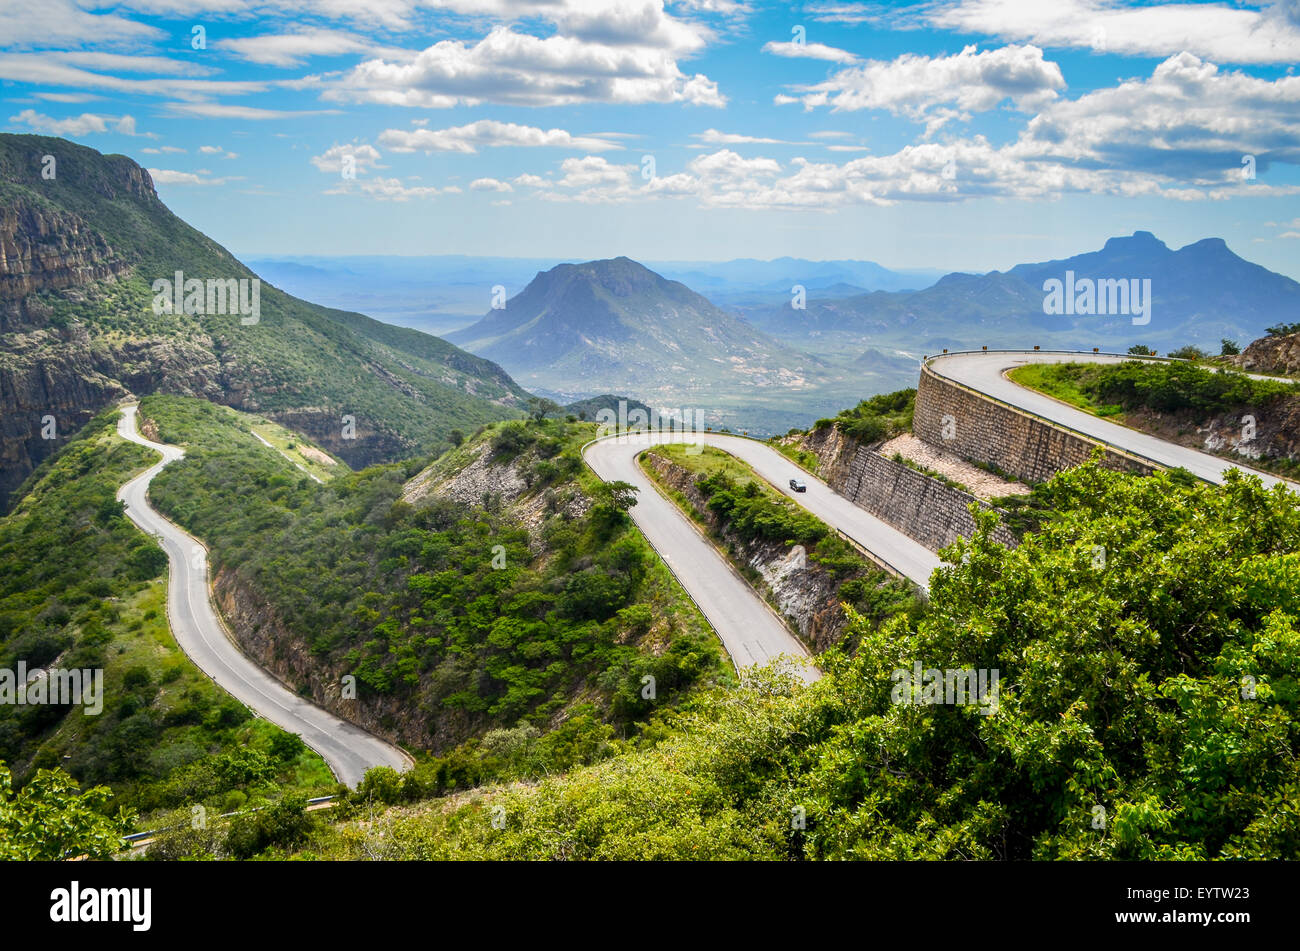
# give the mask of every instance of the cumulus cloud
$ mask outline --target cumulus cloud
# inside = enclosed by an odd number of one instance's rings
[[[891,61],[872,61],[840,71],[821,83],[796,88],[797,96],[778,96],[777,103],[799,102],[808,110],[828,106],[835,111],[882,109],[925,123],[929,132],[953,118],[968,118],[971,112],[991,110],[1008,99],[1021,111],[1033,111],[1052,101],[1066,84],[1058,65],[1043,58],[1042,50],[1034,46],[1010,46],[979,52],[971,45],[955,55],[932,57],[907,53]]]
[[[981,34],[1031,42],[1040,46],[1086,48],[1127,55],[1163,57],[1185,52],[1226,63],[1293,63],[1300,59],[1300,20],[1294,0],[1269,4],[1261,9],[1248,9],[1225,3],[1155,3],[1131,6],[1112,0],[1054,0],[1049,4],[1033,0],[961,0],[937,4],[925,14],[929,24],[963,34]]]
[[[26,109],[15,115],[10,117],[10,122],[23,123],[39,133],[58,136],[82,136],[93,133],[105,133],[111,130],[126,135],[136,136],[135,118],[129,115],[117,117],[86,113],[76,116],[59,119],[38,113],[32,109]]]
[[[432,198],[440,194],[459,193],[460,189],[453,187],[441,189],[429,186],[410,186],[403,184],[398,178],[376,178],[371,180],[344,179],[332,188],[327,190],[326,194],[358,194],[384,201],[404,202],[414,198]]]
[[[1300,186],[1266,180],[1273,164],[1300,165],[1300,76],[1268,80],[1221,68],[1184,52],[1159,64],[1148,78],[1132,80],[1070,100],[1054,99],[1009,143],[996,146],[980,135],[943,143],[920,142],[886,155],[862,156],[838,163],[797,157],[784,166],[771,158],[743,158],[728,148],[698,157],[677,175],[641,182],[634,166],[610,166],[598,157],[568,167],[546,196],[554,200],[614,202],[687,195],[705,206],[831,210],[851,204],[887,205],[902,201],[957,202],[984,197],[1043,200],[1071,194],[1161,197],[1185,201],[1218,200],[1246,195],[1273,197],[1300,194]],[[1242,157],[1254,156],[1256,179],[1242,177]]]
[[[509,183],[494,178],[484,177],[472,181],[469,187],[471,191],[511,192],[513,189]]]
[[[310,159],[312,163],[319,171],[336,174],[341,172],[345,158],[351,158],[351,167],[359,174],[364,174],[367,170],[385,167],[379,164],[382,155],[374,146],[367,144],[335,144],[323,153]]]
[[[395,152],[447,152],[474,154],[482,147],[549,147],[575,149],[590,152],[621,149],[620,145],[595,136],[573,136],[568,131],[556,128],[545,130],[530,126],[493,120],[479,120],[462,126],[434,130],[423,128],[408,130],[390,129],[380,133],[379,142]]]
[[[229,181],[240,180],[236,177],[212,178],[206,170],[201,170],[196,173],[173,170],[149,168],[147,169],[155,184],[197,185],[201,186],[222,185]]]
[[[721,107],[725,102],[715,83],[699,73],[688,78],[675,62],[679,51],[651,45],[600,43],[558,33],[544,38],[516,31],[512,26],[498,26],[476,44],[454,39],[441,41],[409,58],[369,58],[331,82],[323,95],[328,100],[365,102],[426,108],[443,108],[487,102],[521,106],[553,106],[598,102],[632,104],[678,102]]]
[[[1158,65],[1148,79],[1135,79],[1070,100],[1057,101],[1031,120],[1011,151],[1038,162],[1062,162],[1096,170],[1129,169],[1197,185],[1214,185],[1240,181],[1243,155],[1253,155],[1258,176],[1276,162],[1300,164],[1300,76],[1284,76],[1272,81],[1225,69],[1183,52]]]

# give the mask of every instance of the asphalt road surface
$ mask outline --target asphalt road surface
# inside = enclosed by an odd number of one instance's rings
[[[1030,363],[1115,363],[1133,359],[1130,355],[1021,351],[1003,351],[948,354],[929,358],[930,368],[944,377],[1083,434],[1167,467],[1181,466],[1206,481],[1222,485],[1227,469],[1236,468],[1259,476],[1266,487],[1281,482],[1293,488],[1300,488],[1291,482],[1222,458],[1168,442],[1095,416],[1012,382],[1003,375],[1009,370]]]
[[[158,514],[146,500],[148,484],[162,468],[185,455],[183,449],[150,441],[138,434],[136,425],[137,405],[123,406],[117,432],[122,438],[162,453],[162,460],[124,485],[116,496],[125,503],[127,516],[140,528],[157,539],[169,558],[168,615],[174,638],[189,658],[210,678],[260,716],[301,737],[306,744],[321,755],[339,780],[354,788],[370,767],[383,765],[403,771],[414,764],[405,752],[301,698],[242,652],[226,634],[209,597],[207,550],[194,538]]]
[[[695,441],[724,450],[749,464],[754,470],[823,521],[844,533],[924,589],[939,561],[935,554],[838,494],[770,446],[743,437],[706,433],[690,434],[658,433],[611,436],[588,445],[583,457],[604,481],[622,480],[638,487],[637,503],[630,511],[631,517],[713,626],[739,669],[781,658],[807,658],[807,651],[779,617],[679,509],[636,464],[636,455],[654,443]],[[787,485],[791,477],[805,481],[808,491],[795,494]],[[819,675],[807,667],[807,680]]]

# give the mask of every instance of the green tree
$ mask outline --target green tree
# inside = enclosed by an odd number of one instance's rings
[[[560,413],[563,409],[559,404],[547,398],[533,397],[528,400],[530,418],[537,423],[541,423],[547,416]]]
[[[1236,355],[1240,354],[1240,347],[1238,343],[1228,338],[1221,338],[1221,355],[1225,356]]]
[[[0,763],[0,860],[63,860],[83,855],[93,859],[107,859],[124,850],[123,838],[134,823],[134,814],[121,808],[113,817],[100,811],[113,794],[107,786],[96,786],[82,792],[75,780],[61,769],[42,769],[15,795],[9,769]]]
[[[636,494],[639,490],[637,486],[620,480],[609,482],[601,482],[593,492],[595,509],[608,520],[616,519],[628,511],[636,504]]]

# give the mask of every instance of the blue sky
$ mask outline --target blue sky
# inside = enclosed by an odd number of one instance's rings
[[[934,0],[924,3],[766,3],[731,0],[346,0],[0,0],[0,73],[5,131],[54,134],[134,158],[152,171],[160,194],[175,212],[240,255],[460,253],[503,256],[699,260],[781,256],[871,259],[890,266],[982,270],[1096,249],[1109,236],[1150,229],[1173,247],[1217,235],[1246,258],[1300,279],[1300,3],[1125,3],[1106,0]]]

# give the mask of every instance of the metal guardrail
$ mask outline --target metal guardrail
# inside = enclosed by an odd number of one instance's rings
[[[154,837],[164,832],[183,827],[186,823],[179,823],[162,827],[158,829],[135,833],[123,836],[123,842],[132,843]],[[230,818],[242,815],[254,813],[269,808],[268,805],[245,810],[239,810],[220,814],[214,818],[221,819]],[[322,796],[306,800],[308,806],[331,802],[337,799],[336,795]]]

